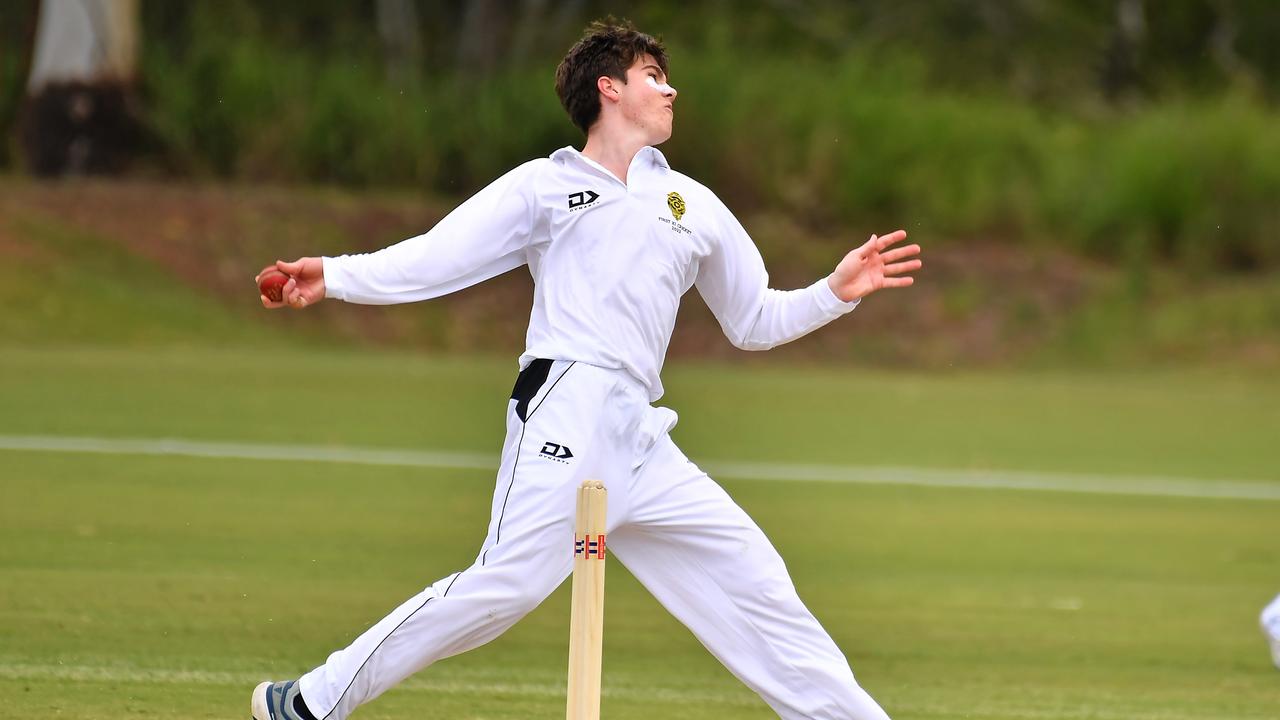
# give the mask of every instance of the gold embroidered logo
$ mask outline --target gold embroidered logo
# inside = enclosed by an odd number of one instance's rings
[[[667,197],[669,207],[676,221],[679,221],[686,212],[686,207],[685,202],[678,192],[670,192]]]

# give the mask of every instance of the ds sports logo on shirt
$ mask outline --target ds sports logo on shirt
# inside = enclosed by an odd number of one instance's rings
[[[568,196],[568,210],[572,212],[589,207],[595,203],[599,198],[599,194],[590,190],[573,193]]]

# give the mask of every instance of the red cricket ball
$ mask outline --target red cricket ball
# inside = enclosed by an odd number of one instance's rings
[[[272,302],[281,302],[283,298],[283,289],[290,278],[287,274],[275,269],[271,269],[263,273],[259,279],[259,287],[261,294],[265,296]]]

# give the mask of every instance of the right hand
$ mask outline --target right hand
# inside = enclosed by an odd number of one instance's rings
[[[303,309],[319,302],[325,298],[325,289],[322,258],[317,257],[304,257],[292,262],[277,260],[274,264],[263,268],[255,278],[255,285],[264,272],[275,269],[291,277],[283,288],[281,302],[273,302],[263,295],[259,295],[263,306],[272,309],[287,306],[297,309]]]
[[[826,281],[839,300],[846,302],[856,300],[882,288],[906,287],[913,284],[915,278],[906,274],[920,269],[923,262],[917,257],[921,251],[920,246],[915,244],[890,250],[890,247],[906,239],[907,234],[903,229],[883,236],[873,235],[864,245],[849,252],[840,262]]]

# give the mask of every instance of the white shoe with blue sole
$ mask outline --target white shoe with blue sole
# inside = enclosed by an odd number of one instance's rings
[[[253,720],[315,720],[300,697],[300,688],[297,681],[263,682],[254,689],[251,698],[251,713]]]

